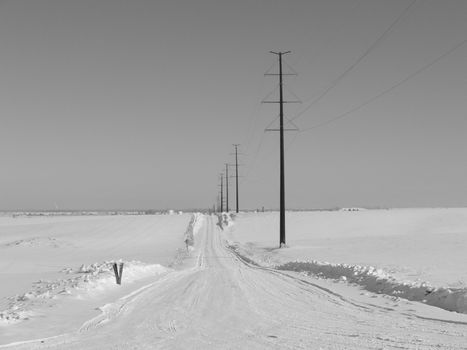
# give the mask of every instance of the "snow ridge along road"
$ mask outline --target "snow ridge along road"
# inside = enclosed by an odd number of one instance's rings
[[[467,349],[467,318],[463,315],[456,315],[457,319],[447,317],[453,313],[438,309],[436,318],[430,313],[433,308],[422,304],[380,296],[357,293],[354,288],[336,285],[336,290],[328,283],[295,273],[259,267],[249,263],[227,248],[225,233],[217,225],[217,217],[206,216],[202,225],[194,235],[194,248],[186,260],[184,269],[172,272],[157,281],[147,285],[113,303],[102,307],[102,314],[86,323],[77,331],[59,336],[5,347],[11,349],[255,349]]]

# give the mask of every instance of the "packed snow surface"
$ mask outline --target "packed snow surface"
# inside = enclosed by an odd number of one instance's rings
[[[320,278],[338,279],[357,284],[369,291],[418,301],[443,308],[447,310],[467,313],[467,215],[467,209],[393,209],[389,210],[360,210],[297,212],[287,213],[287,249],[275,249],[278,245],[278,213],[242,214],[236,218],[231,238],[238,243],[231,243],[238,252],[261,265],[311,274]]]
[[[466,349],[467,315],[432,306],[427,303],[369,288],[372,278],[400,281],[370,258],[375,255],[360,256],[362,263],[344,260],[320,259],[307,240],[311,235],[293,238],[292,222],[306,224],[306,230],[314,226],[309,217],[320,213],[288,213],[288,247],[277,249],[275,221],[276,213],[230,215],[226,213],[218,217],[198,214],[187,216],[183,222],[164,222],[165,231],[176,226],[178,244],[168,265],[156,260],[142,259],[136,253],[132,260],[124,256],[115,262],[124,264],[123,281],[130,279],[117,288],[113,283],[110,268],[116,258],[106,259],[104,251],[96,263],[75,264],[61,271],[76,285],[64,287],[72,294],[57,297],[57,304],[47,312],[32,308],[31,318],[17,323],[5,323],[0,329],[0,348],[17,349]],[[334,220],[328,224],[329,232],[338,235],[335,225],[338,221]],[[78,312],[77,304],[84,310],[94,309],[93,315]],[[354,215],[365,211],[340,211],[341,215]],[[405,212],[407,217],[420,214],[417,210]],[[63,288],[62,284],[56,288],[44,288],[52,293]],[[49,243],[45,244],[34,246],[42,251]],[[397,270],[397,253],[392,267]],[[49,327],[61,320],[61,327]],[[140,247],[143,257],[148,248]],[[164,246],[166,241],[158,239],[158,244]],[[368,211],[379,217],[380,211]],[[378,229],[377,218],[372,228]],[[338,247],[339,238],[332,243]],[[368,287],[361,282],[367,279]],[[154,221],[150,227],[159,226]]]

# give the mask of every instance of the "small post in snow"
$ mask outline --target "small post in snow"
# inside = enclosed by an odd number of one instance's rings
[[[117,268],[117,263],[115,263],[113,264],[113,268],[115,275],[116,279],[116,283],[120,285],[121,283],[123,268],[123,263],[121,263],[119,264],[119,268]]]

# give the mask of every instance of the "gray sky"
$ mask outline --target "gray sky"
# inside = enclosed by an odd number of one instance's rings
[[[278,106],[259,102],[278,86],[276,78],[262,76],[276,60],[269,50],[292,50],[286,61],[300,75],[287,79],[287,88],[302,99],[302,105],[286,105],[285,116],[294,117],[365,52],[413,1],[403,0],[208,1],[74,0],[0,0],[0,116],[1,120],[0,137],[0,209],[54,209],[55,203],[61,208],[135,208],[206,207],[216,202],[218,175],[226,161],[233,161],[231,143],[241,143],[242,155],[241,206],[278,208],[278,134],[262,132],[278,114]],[[299,209],[341,206],[467,206],[467,45],[460,47],[407,82],[346,117],[319,128],[287,136],[286,179],[287,205]],[[354,108],[399,82],[467,38],[467,0],[418,0],[371,51],[338,84],[294,122],[303,130],[330,120]],[[230,186],[233,207],[233,181]]]

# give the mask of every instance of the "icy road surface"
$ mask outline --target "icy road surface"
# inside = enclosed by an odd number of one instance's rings
[[[356,288],[329,282],[317,280],[291,272],[263,268],[251,265],[226,247],[224,233],[217,225],[217,217],[206,217],[204,224],[195,235],[195,248],[186,268],[168,274],[164,277],[102,308],[102,314],[86,323],[78,330],[55,337],[7,346],[8,349],[286,349],[467,349],[467,315],[456,314],[418,303],[359,292]]]

